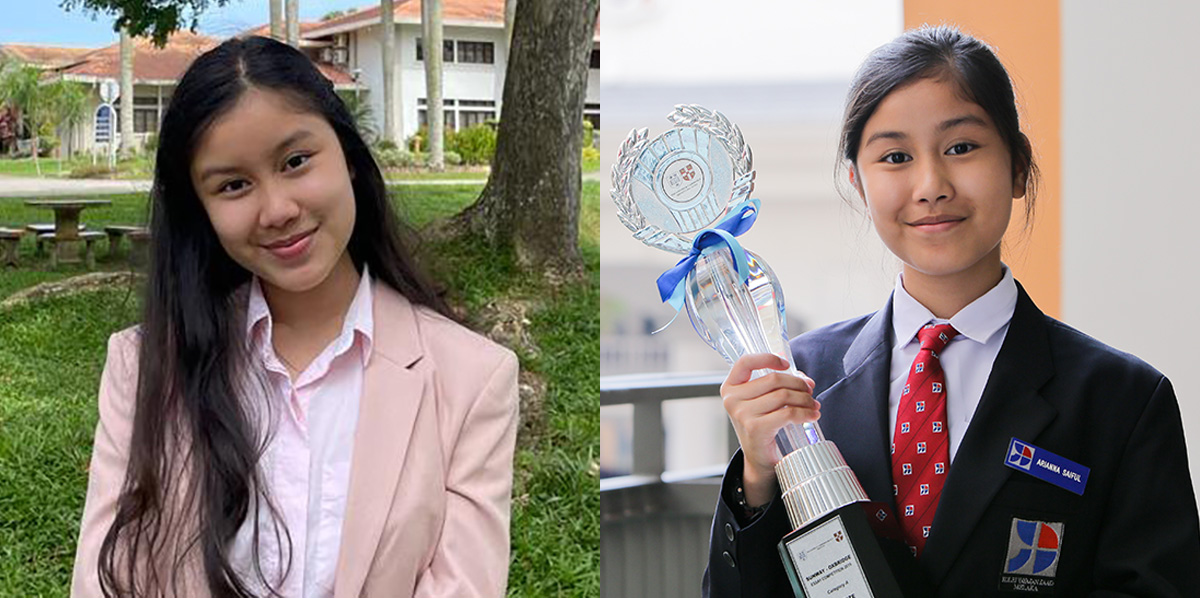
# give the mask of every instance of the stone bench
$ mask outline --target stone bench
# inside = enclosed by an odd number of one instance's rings
[[[140,266],[147,263],[150,242],[152,238],[148,230],[144,228],[140,228],[140,230],[135,230],[128,233],[131,245],[129,256],[130,264],[134,266]]]
[[[85,244],[85,264],[89,270],[95,268],[95,255],[94,246],[95,242],[106,237],[104,233],[96,231],[82,231],[77,238],[64,240],[61,242],[81,242]],[[60,255],[59,240],[54,232],[38,235],[38,243],[49,244],[50,265],[51,269],[57,268],[60,261],[67,262]]]
[[[24,234],[24,230],[0,227],[0,266],[11,265],[15,267],[19,266],[18,259],[19,246],[20,241]]]
[[[122,243],[123,238],[136,232],[145,232],[147,228],[139,226],[117,225],[105,226],[104,230],[108,237],[109,243],[109,256],[115,256],[118,252]]]
[[[25,229],[33,234],[36,240],[35,255],[42,255],[44,252],[44,247],[42,235],[56,232],[56,227],[54,224],[37,223],[26,225]],[[79,223],[78,228],[81,233],[86,230],[85,225]]]

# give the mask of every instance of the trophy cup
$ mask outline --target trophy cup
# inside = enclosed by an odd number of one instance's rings
[[[639,240],[652,247],[688,256],[657,280],[661,297],[678,310],[685,307],[696,332],[731,364],[745,353],[772,353],[786,359],[791,374],[797,374],[788,342],[782,290],[775,275],[762,257],[743,249],[735,238],[748,230],[757,216],[759,201],[748,198],[755,185],[751,151],[738,129],[723,114],[694,105],[679,105],[667,118],[676,126],[651,140],[645,128],[632,131],[622,144],[612,172],[612,195],[621,221]],[[867,597],[902,596],[860,503],[870,500],[832,441],[825,440],[817,423],[789,424],[776,433],[777,458],[776,473],[793,530],[777,546],[796,596]]]

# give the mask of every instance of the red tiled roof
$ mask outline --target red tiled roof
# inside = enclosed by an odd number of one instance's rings
[[[270,24],[267,23],[243,32],[239,36],[258,36],[269,37],[270,33]],[[299,28],[299,33],[303,35],[314,29],[324,26],[326,23],[317,21],[311,22],[305,22],[301,21]]]
[[[442,17],[444,21],[457,21],[486,22],[504,24],[504,0],[442,0]],[[373,22],[378,22],[381,14],[380,4],[375,3],[343,16],[323,22],[316,35],[321,35],[320,31],[335,28],[339,30],[355,29]],[[421,22],[421,0],[395,0],[393,13],[397,22]]]
[[[186,31],[172,33],[163,49],[158,48],[147,38],[134,38],[134,81],[177,81],[199,55],[217,46],[222,40]],[[87,52],[81,62],[59,71],[66,75],[86,76],[102,78],[118,78],[120,73],[120,43]],[[353,85],[354,81],[350,74],[338,66],[326,63],[316,63],[319,71],[336,85]]]
[[[134,38],[134,80],[178,80],[197,56],[221,43],[218,39],[184,30],[172,34],[163,48],[157,48],[148,38]],[[120,43],[96,50],[88,55],[83,62],[62,70],[65,75],[73,75],[117,78],[120,72]]]
[[[84,56],[94,51],[94,48],[75,48],[47,46],[32,44],[1,44],[0,49],[0,54],[7,55],[22,62],[44,68],[61,68],[79,61]]]
[[[340,67],[329,63],[321,62],[314,62],[320,72],[335,85],[354,85],[355,82],[351,75]]]
[[[488,23],[503,25],[505,0],[442,0],[443,22],[465,22]],[[342,16],[319,23],[319,27],[302,32],[303,36],[312,33],[312,37],[320,37],[336,32],[358,29],[380,21],[381,9],[379,3],[374,3]],[[421,0],[395,0],[393,13],[396,22],[419,23],[421,19]],[[600,27],[598,17],[593,38],[599,39]]]

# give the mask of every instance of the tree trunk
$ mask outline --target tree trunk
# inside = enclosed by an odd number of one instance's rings
[[[126,28],[122,28],[120,32],[120,102],[121,106],[119,127],[121,136],[120,151],[122,158],[132,155],[134,143],[134,111],[135,107],[133,79],[134,63],[134,46],[133,41]]]
[[[444,171],[444,115],[442,91],[443,51],[442,0],[422,0],[422,11],[424,55],[426,80],[426,99],[429,152],[429,167],[435,171]]]
[[[270,0],[270,37],[277,40],[281,40],[285,39],[283,12],[283,0]]]
[[[401,142],[397,118],[395,112],[395,103],[396,95],[395,91],[396,69],[395,43],[394,6],[393,0],[381,0],[381,24],[383,32],[382,57],[383,83],[384,139],[396,144]]]
[[[286,39],[288,44],[299,49],[299,0],[286,0]]]
[[[496,149],[490,178],[478,201],[459,216],[456,223],[490,240],[494,245],[510,248],[523,268],[558,279],[572,279],[582,273],[582,262],[578,247],[581,176],[582,118],[590,53],[600,1],[562,2],[555,0],[521,0],[517,6]]]
[[[39,135],[35,132],[31,140],[32,154],[35,165],[35,170],[38,177],[43,176],[40,168],[39,149]]]

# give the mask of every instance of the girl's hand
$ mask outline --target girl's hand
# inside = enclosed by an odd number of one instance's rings
[[[785,373],[773,373],[751,380],[753,371],[763,369],[786,370],[790,366],[784,359],[769,353],[745,355],[736,361],[721,388],[724,407],[729,415],[743,451],[743,487],[748,505],[754,508],[771,501],[777,482],[774,467],[776,462],[775,433],[788,422],[799,424],[815,421],[819,418],[820,405],[811,394],[815,384],[801,372],[802,378]]]

